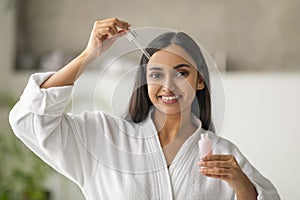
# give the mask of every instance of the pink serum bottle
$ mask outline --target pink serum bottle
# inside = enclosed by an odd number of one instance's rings
[[[199,147],[199,156],[200,160],[207,155],[212,155],[212,143],[210,139],[208,134],[207,133],[203,133],[202,135],[201,133],[201,138],[198,143]]]

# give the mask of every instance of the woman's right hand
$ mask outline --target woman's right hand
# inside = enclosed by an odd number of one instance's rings
[[[83,52],[84,54],[93,59],[100,55],[112,45],[115,40],[124,35],[131,25],[127,22],[120,20],[116,18],[108,18],[110,19],[99,20],[94,22],[94,24],[89,40],[88,44],[86,48]]]

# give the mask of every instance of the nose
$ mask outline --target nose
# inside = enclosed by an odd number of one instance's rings
[[[166,77],[163,82],[162,84],[163,90],[168,92],[169,91],[175,91],[176,89],[176,85],[174,79],[173,81],[173,77],[169,76],[166,76]]]

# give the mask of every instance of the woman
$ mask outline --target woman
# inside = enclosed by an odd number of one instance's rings
[[[12,110],[10,114],[10,123],[16,135],[31,149],[46,162],[59,172],[68,177],[78,185],[87,199],[222,199],[279,199],[278,193],[272,184],[255,169],[232,143],[215,135],[211,120],[211,102],[209,92],[209,77],[206,63],[198,46],[190,37],[183,33],[166,33],[154,39],[147,48],[150,58],[142,57],[133,94],[131,98],[127,119],[117,117],[101,112],[85,112],[79,115],[63,113],[74,83],[90,62],[103,53],[117,39],[125,34],[131,25],[124,21],[114,18],[95,22],[87,47],[79,56],[56,73],[42,73],[32,75],[19,101]],[[200,134],[207,131],[214,144],[213,155],[206,156],[199,161],[197,143],[200,138]]]

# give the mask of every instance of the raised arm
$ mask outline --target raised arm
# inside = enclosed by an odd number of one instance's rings
[[[85,112],[79,115],[65,113],[64,111],[73,88],[72,85],[87,66],[91,62],[98,56],[102,54],[110,45],[128,29],[130,25],[117,19],[108,19],[95,22],[88,44],[84,51],[76,58],[56,73],[36,73],[31,76],[19,100],[10,112],[9,119],[10,124],[16,136],[43,160],[59,172],[73,181],[83,188],[92,176],[98,165],[97,154],[98,156],[97,148],[102,142],[100,135],[103,134],[100,116],[93,112]]]
[[[61,86],[72,85],[77,79],[85,69],[96,57],[101,55],[104,51],[108,49],[118,37],[122,36],[125,31],[131,26],[127,22],[120,20],[116,18],[107,19],[95,21],[89,40],[87,46],[82,53],[69,63],[57,72],[50,77],[43,83],[42,83],[40,87],[43,88],[57,87]]]

